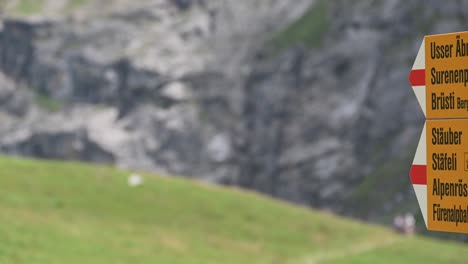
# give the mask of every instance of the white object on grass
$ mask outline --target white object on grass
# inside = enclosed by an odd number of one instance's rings
[[[135,187],[143,184],[143,180],[142,176],[141,176],[137,174],[131,174],[128,178],[128,185],[132,187]]]

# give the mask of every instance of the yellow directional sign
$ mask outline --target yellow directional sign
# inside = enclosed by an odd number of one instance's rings
[[[410,177],[428,230],[468,233],[468,31],[447,34],[426,36],[422,43],[409,77],[410,82],[427,120],[423,130],[410,172]]]
[[[426,50],[426,86],[427,118],[443,118],[468,117],[468,32],[463,33],[447,34],[427,37],[425,42]]]
[[[410,74],[410,82],[413,87],[427,118],[468,118],[468,32],[453,33],[438,35],[426,36],[422,44],[413,68]]]
[[[433,230],[459,232],[468,232],[468,119],[460,120],[427,120],[426,125],[427,169],[427,203],[428,229]]]

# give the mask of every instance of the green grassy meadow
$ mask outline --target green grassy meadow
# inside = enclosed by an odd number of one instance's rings
[[[166,264],[245,263],[423,263],[466,263],[466,259],[460,256],[468,255],[468,246],[444,241],[438,241],[420,237],[409,238],[397,235],[387,229],[292,205],[246,191],[209,185],[178,178],[144,174],[144,185],[136,187],[128,187],[127,180],[129,173],[109,167],[68,162],[40,161],[0,156],[0,263],[162,263]]]

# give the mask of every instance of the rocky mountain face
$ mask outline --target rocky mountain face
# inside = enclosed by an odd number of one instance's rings
[[[191,0],[86,1],[78,5],[71,1],[47,0],[41,6],[22,10],[23,1],[12,1],[5,3],[0,36],[0,149],[3,153],[57,159],[73,159],[112,164],[129,169],[155,170],[253,189],[288,200],[372,220],[387,221],[380,216],[391,212],[409,210],[417,212],[417,205],[407,175],[421,130],[424,118],[406,79],[424,34],[461,31],[468,20],[468,1],[441,2],[437,1],[327,1],[299,0],[294,2],[269,0],[241,1]]]
[[[232,168],[234,127],[239,125],[239,117],[233,111],[243,108],[240,99],[230,99],[239,94],[239,71],[244,59],[260,38],[254,36],[266,32],[270,32],[292,21],[303,13],[310,1],[298,1],[297,7],[291,8],[277,1],[243,1],[235,4],[228,1],[178,1],[157,0],[153,1],[107,1],[108,7],[100,1],[91,2],[64,15],[58,10],[43,8],[33,15],[19,15],[14,12],[22,2],[12,2],[4,8],[13,14],[4,19],[0,42],[0,65],[4,78],[15,84],[5,85],[5,101],[14,96],[23,101],[21,113],[5,113],[0,148],[9,153],[61,159],[79,159],[117,164],[122,167],[165,171],[175,174],[188,175],[214,181],[233,176]],[[47,7],[58,1],[47,1]],[[16,95],[21,91],[25,96]]]

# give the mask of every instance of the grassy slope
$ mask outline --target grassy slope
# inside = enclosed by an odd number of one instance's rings
[[[402,260],[410,260],[414,263],[465,263],[458,255],[468,253],[468,248],[460,245],[417,238],[403,238],[384,229],[293,206],[254,194],[237,190],[204,185],[186,180],[145,175],[145,185],[132,189],[126,185],[127,173],[110,168],[70,163],[37,161],[0,157],[0,263],[317,263],[396,263]],[[447,253],[439,254],[439,248]]]

